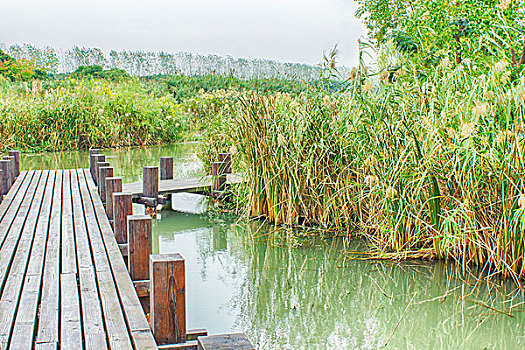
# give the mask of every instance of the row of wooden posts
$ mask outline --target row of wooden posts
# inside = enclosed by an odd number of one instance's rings
[[[219,339],[204,337],[197,342],[196,337],[208,336],[205,329],[187,331],[186,323],[185,278],[185,259],[179,254],[152,255],[152,217],[148,215],[133,215],[132,194],[124,192],[122,178],[114,176],[114,170],[99,149],[90,149],[90,171],[106,210],[107,215],[113,227],[116,240],[127,263],[130,276],[140,298],[149,299],[144,305],[146,313],[149,302],[150,323],[156,342],[165,349],[209,349],[204,345],[205,340],[215,344]],[[143,197],[158,199],[159,166],[144,166],[143,171]],[[160,162],[160,180],[173,179],[173,157],[161,157]],[[231,343],[232,339],[238,339],[231,349],[250,349],[254,348],[243,334],[236,334],[234,338],[228,334],[223,340]],[[231,171],[231,166],[223,160],[217,168],[217,174],[226,170]],[[217,184],[217,190],[223,190],[224,184]],[[220,174],[218,183],[226,176]]]
[[[9,150],[8,155],[0,159],[0,203],[3,199],[3,196],[6,195],[20,173],[20,152],[15,150]]]

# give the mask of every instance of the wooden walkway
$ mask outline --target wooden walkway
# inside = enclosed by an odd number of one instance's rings
[[[0,349],[16,349],[158,349],[131,280],[96,188],[88,170],[38,171],[22,172],[0,205]]]
[[[210,192],[213,182],[213,176],[206,176],[202,178],[184,178],[164,180],[158,180],[158,194],[163,195],[175,193],[190,192],[196,192],[203,193]],[[123,192],[129,193],[135,196],[139,196],[143,195],[143,183],[140,181],[136,182],[123,184]],[[226,184],[233,184],[240,183],[244,181],[241,176],[234,174],[228,174]]]

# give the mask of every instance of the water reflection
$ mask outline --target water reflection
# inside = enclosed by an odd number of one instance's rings
[[[522,349],[525,342],[523,307],[524,296],[514,285],[502,282],[481,283],[470,277],[460,278],[450,263],[406,262],[402,263],[347,260],[342,253],[341,240],[320,241],[312,246],[297,248],[269,245],[265,238],[252,240],[252,234],[263,235],[271,229],[255,223],[234,225],[227,217],[215,218],[173,213],[165,213],[155,227],[161,253],[180,252],[186,258],[187,280],[188,321],[190,327],[205,327],[213,333],[237,331],[245,331],[260,349],[380,349],[388,342],[387,348],[428,349]],[[510,317],[494,309],[513,313]]]
[[[196,143],[181,143],[156,147],[109,149],[101,150],[107,156],[107,160],[114,169],[115,176],[121,176],[124,182],[130,182],[142,180],[142,166],[153,165],[158,165],[162,156],[170,156],[174,158],[174,176],[184,178],[204,175],[202,169],[202,165],[195,153]],[[21,154],[21,169],[24,170],[89,168],[89,155],[87,151],[69,151],[67,152],[52,152],[33,154]]]

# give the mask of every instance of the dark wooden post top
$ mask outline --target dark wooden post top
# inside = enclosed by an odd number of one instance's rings
[[[158,344],[174,344],[186,342],[186,311],[185,288],[185,262],[183,257],[179,254],[162,254],[160,255],[151,255],[149,267],[150,269],[150,321],[152,330],[155,338]]]
[[[173,179],[173,157],[161,157],[160,160],[160,179],[162,180]]]
[[[8,152],[9,156],[13,156],[15,160],[15,166],[14,170],[15,178],[16,178],[19,176],[20,172],[20,152],[16,150],[11,150]]]
[[[143,195],[146,197],[157,198],[159,193],[158,186],[159,188],[158,181],[159,183],[158,172],[158,166],[143,166]]]
[[[114,233],[118,244],[119,243],[127,243],[127,216],[133,214],[132,203],[132,194],[123,192],[117,192],[113,194],[113,201],[114,223]]]
[[[114,220],[113,201],[113,194],[116,192],[122,192],[123,188],[122,189],[123,183],[122,178],[118,177],[106,177],[106,212],[108,217],[110,221]]]
[[[132,280],[149,280],[149,257],[152,252],[152,218],[148,215],[128,215],[127,218],[128,240],[128,269]]]

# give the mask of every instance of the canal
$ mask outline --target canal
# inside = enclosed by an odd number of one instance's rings
[[[365,244],[356,240],[330,239],[295,239],[293,233],[282,229],[276,236],[274,227],[260,222],[246,222],[230,215],[207,212],[201,213],[202,199],[193,195],[178,195],[173,204],[181,211],[164,210],[159,212],[154,224],[154,252],[166,253],[179,252],[186,258],[188,328],[207,328],[210,333],[243,331],[262,349],[525,349],[525,298],[522,291],[513,283],[493,277],[488,281],[469,274],[457,272],[454,264],[450,262],[349,260],[345,252],[362,249]],[[196,155],[197,144],[187,143],[160,147],[111,150],[104,151],[115,170],[115,174],[128,182],[140,180],[143,165],[156,165],[161,156],[174,156],[174,177],[203,176],[202,164]],[[22,155],[22,169],[45,169],[89,167],[87,151]]]

